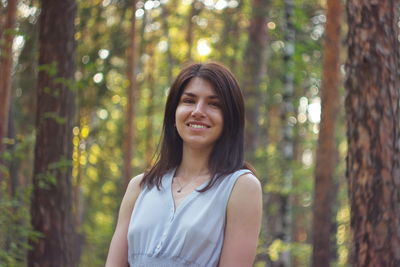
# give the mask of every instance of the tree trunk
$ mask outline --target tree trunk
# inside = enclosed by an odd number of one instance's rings
[[[168,80],[168,84],[171,84],[173,80],[173,75],[172,71],[174,64],[175,66],[175,61],[172,54],[171,49],[172,43],[173,45],[172,39],[170,33],[170,28],[168,19],[171,13],[170,11],[170,7],[167,5],[170,3],[165,3],[162,7],[161,15],[162,23],[163,34],[166,39],[167,43],[166,57],[167,61],[167,65],[168,67],[166,68]],[[171,6],[174,7],[178,4],[174,1]]]
[[[154,130],[153,122],[154,118],[154,112],[155,104],[154,106],[155,92],[155,72],[156,68],[154,52],[155,48],[154,41],[151,41],[152,43],[148,45],[148,54],[152,56],[149,59],[148,65],[147,81],[149,93],[148,97],[146,113],[146,126],[145,149],[145,162],[146,166],[151,166],[152,157],[154,153],[154,146],[153,142]]]
[[[284,16],[285,20],[284,39],[285,44],[283,58],[284,65],[283,88],[283,97],[280,114],[281,126],[281,132],[282,138],[279,143],[281,156],[282,184],[282,191],[279,198],[280,202],[279,217],[282,217],[279,221],[282,225],[278,228],[282,232],[277,232],[276,236],[280,239],[288,246],[292,240],[292,207],[293,201],[290,193],[293,187],[293,172],[292,168],[294,159],[294,152],[295,142],[293,118],[296,117],[293,104],[294,100],[294,66],[295,38],[295,31],[293,23],[293,11],[294,5],[293,0],[284,0]],[[280,253],[278,261],[274,263],[274,266],[286,267],[291,266],[291,257],[289,249],[285,249]]]
[[[5,148],[4,141],[3,139],[7,136],[7,130],[9,114],[10,103],[11,93],[11,74],[13,62],[12,51],[12,46],[14,38],[15,32],[14,34],[16,18],[17,0],[9,0],[7,6],[7,11],[4,26],[4,31],[2,28],[2,32],[0,40],[0,157]],[[4,174],[0,169],[0,184],[3,179]]]
[[[76,10],[76,4],[74,0],[55,1],[49,0],[42,0],[41,5],[39,41],[40,46],[39,53],[39,72],[37,90],[36,138],[34,167],[33,188],[31,204],[31,221],[34,229],[43,235],[36,240],[31,240],[30,244],[32,248],[28,256],[28,266],[37,267],[63,266],[68,267],[77,265],[72,259],[72,250],[71,243],[74,236],[72,224],[71,208],[72,204],[71,169],[72,147],[72,130],[74,106],[74,99],[71,86],[74,73],[74,53],[75,49],[74,34],[74,22]]]
[[[198,16],[200,13],[202,9],[203,5],[200,1],[196,0],[193,0],[188,18],[188,26],[186,36],[186,40],[188,47],[186,58],[187,62],[192,60],[193,40],[193,33],[194,29],[193,28],[194,24],[193,21],[193,17]]]
[[[132,160],[132,154],[134,135],[135,137],[134,128],[134,124],[136,97],[136,89],[137,91],[135,70],[136,62],[136,53],[135,55],[136,47],[135,39],[136,35],[135,31],[136,29],[136,19],[135,15],[136,7],[136,0],[131,1],[132,14],[130,30],[129,39],[129,46],[127,50],[127,76],[129,83],[127,90],[127,103],[124,130],[123,152],[124,164],[124,188],[126,188],[129,182],[132,177],[132,168],[131,164]]]
[[[237,72],[239,58],[241,54],[240,47],[240,26],[239,26],[242,14],[243,14],[243,1],[239,1],[238,7],[232,8],[225,8],[221,14],[223,22],[223,27],[220,34],[220,39],[221,41],[217,43],[217,48],[219,52],[220,50],[219,60],[223,63],[230,67],[231,71],[236,74]]]
[[[3,5],[3,3],[4,2],[0,1],[0,40],[2,40],[2,38],[4,27],[4,21],[5,17],[4,12],[5,14],[4,9],[5,9]]]
[[[252,13],[250,21],[250,25],[248,31],[249,36],[244,59],[244,81],[243,83],[244,93],[246,100],[246,129],[245,138],[246,158],[251,162],[254,158],[254,152],[256,151],[258,143],[258,131],[259,109],[262,104],[261,101],[260,86],[265,77],[266,71],[266,63],[265,59],[266,55],[267,39],[267,30],[266,25],[269,2],[268,0],[252,0]]]
[[[347,96],[345,101],[347,124],[348,152],[347,159],[347,175],[349,186],[349,195],[351,207],[351,228],[353,232],[353,255],[352,262],[354,266],[400,266],[400,157],[400,133],[399,129],[400,121],[399,111],[400,96],[399,92],[400,84],[400,55],[398,17],[398,1],[385,0],[375,1],[362,1],[348,0],[347,5],[347,11],[349,28],[348,37],[348,58],[346,64],[346,86]]]
[[[324,49],[323,74],[321,103],[322,109],[318,145],[316,156],[315,181],[315,191],[313,211],[314,215],[313,220],[313,232],[312,236],[313,242],[312,267],[329,267],[333,259],[332,258],[334,247],[332,247],[332,224],[335,219],[333,211],[333,207],[337,190],[332,190],[335,186],[334,177],[335,168],[337,164],[337,155],[335,133],[336,127],[336,118],[339,111],[340,62],[341,20],[341,0],[329,0],[327,3],[327,9],[326,13],[327,17],[326,30]]]

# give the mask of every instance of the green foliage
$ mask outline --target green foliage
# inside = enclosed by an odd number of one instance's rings
[[[65,173],[68,169],[68,167],[72,166],[72,160],[61,158],[60,160],[50,163],[48,167],[47,166],[47,171],[44,172],[36,175],[35,180],[38,184],[39,188],[44,189],[50,189],[55,185],[56,185],[58,180],[57,176],[61,173]]]
[[[43,72],[47,74],[47,75],[51,77],[55,77],[56,76],[58,71],[57,70],[57,62],[53,62],[49,64],[43,64],[39,66],[38,65],[38,70]]]
[[[55,112],[47,112],[43,114],[43,119],[50,119],[54,120],[57,124],[64,124],[66,123],[66,119],[63,117],[59,115]]]
[[[26,253],[30,248],[28,240],[34,241],[41,236],[40,233],[33,231],[30,225],[29,205],[30,189],[20,189],[14,197],[10,197],[4,185],[0,189],[0,195],[2,196],[0,200],[0,267],[18,267],[26,266]]]

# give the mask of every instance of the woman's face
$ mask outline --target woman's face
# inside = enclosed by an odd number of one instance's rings
[[[212,85],[208,81],[198,77],[195,77],[190,80],[183,92],[176,110],[175,118],[176,126],[178,132],[183,141],[183,145],[198,148],[212,148],[221,135],[223,128],[223,116],[220,104],[220,99],[216,94]]]

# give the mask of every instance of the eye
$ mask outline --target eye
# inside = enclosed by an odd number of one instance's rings
[[[215,107],[220,108],[221,106],[219,102],[218,102],[212,101],[214,102],[209,102],[209,105]]]
[[[183,98],[181,101],[182,103],[191,104],[195,103],[194,99],[190,98]]]

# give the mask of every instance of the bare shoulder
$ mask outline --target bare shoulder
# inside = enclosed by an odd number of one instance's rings
[[[144,176],[144,173],[142,173],[132,178],[129,183],[127,189],[127,193],[135,193],[140,192],[141,188],[140,184]]]
[[[261,184],[258,178],[251,173],[250,172],[244,174],[239,177],[234,187],[234,191],[242,193],[246,195],[249,194],[254,194],[261,193],[262,189]]]
[[[140,184],[144,176],[143,173],[136,176],[131,179],[128,185],[124,196],[121,205],[120,212],[130,214],[137,199],[141,191],[141,187]]]
[[[233,208],[245,209],[252,207],[252,208],[260,206],[262,201],[262,187],[260,182],[257,177],[250,173],[246,173],[241,175],[236,182],[231,194],[228,205],[228,211]]]
[[[137,175],[130,180],[128,185],[128,189],[134,190],[132,189],[139,189],[140,191],[140,183],[142,182],[144,175],[144,173],[140,173],[142,174]]]

